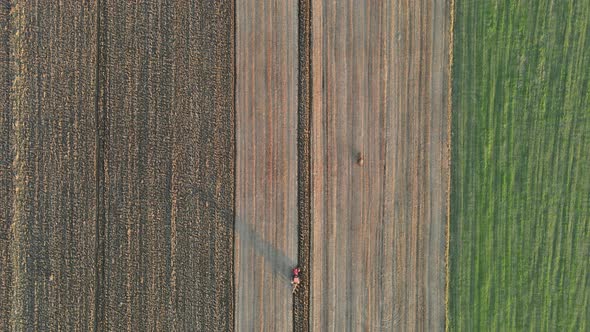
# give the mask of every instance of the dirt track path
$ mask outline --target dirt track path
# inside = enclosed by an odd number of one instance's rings
[[[312,244],[311,327],[315,331],[443,330],[445,321],[445,263],[449,145],[447,107],[449,6],[447,1],[360,1],[346,2],[316,1],[312,10],[312,83]]]

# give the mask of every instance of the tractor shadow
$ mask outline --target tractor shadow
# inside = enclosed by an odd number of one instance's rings
[[[291,270],[295,267],[296,259],[288,257],[284,252],[277,248],[259,235],[253,227],[236,216],[234,221],[234,213],[233,208],[229,208],[220,204],[210,189],[199,186],[191,186],[189,189],[189,195],[199,201],[199,207],[207,211],[208,215],[219,215],[224,227],[234,231],[234,237],[239,236],[241,249],[240,251],[243,256],[251,247],[256,255],[263,258],[267,266],[271,269],[273,274],[278,276],[282,280],[290,282],[291,278]],[[256,267],[252,267],[251,271],[256,271]],[[242,264],[248,264],[247,261]],[[240,257],[245,259],[245,256]]]
[[[250,248],[252,248],[257,255],[263,257],[267,267],[268,267],[272,270],[273,274],[278,275],[280,279],[289,282],[291,279],[291,270],[296,264],[295,259],[290,258],[277,248],[261,237],[252,226],[236,218],[235,225],[235,233],[239,236],[242,254]],[[254,272],[257,268],[253,268]]]

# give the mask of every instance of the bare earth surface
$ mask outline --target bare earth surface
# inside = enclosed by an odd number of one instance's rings
[[[10,272],[10,290],[1,289],[3,294],[10,294],[8,301],[0,293],[0,330],[30,331],[35,330],[93,330],[95,321],[96,270],[95,229],[96,204],[95,147],[96,126],[95,107],[95,74],[97,51],[96,7],[94,3],[68,2],[56,7],[24,1],[11,1],[10,5],[3,2],[1,11],[10,10],[10,21],[8,25],[9,43],[5,43],[3,30],[2,46],[9,49],[10,72],[5,71],[5,49],[2,50],[2,130],[4,138],[6,125],[11,125],[7,141],[2,140],[1,206],[0,279]],[[11,241],[6,252],[5,239]],[[4,102],[8,91],[9,103]],[[11,110],[4,113],[7,105]]]
[[[234,268],[236,289],[235,298],[235,331],[287,331],[293,328],[293,304],[290,283],[290,270],[297,262],[297,113],[298,23],[297,0],[271,2],[263,0],[237,1],[236,15],[236,204]]]
[[[0,2],[0,221],[0,330],[157,331],[186,330],[233,331],[233,287],[234,153],[234,1],[133,2],[104,0],[85,2],[70,0],[56,4],[16,0]]]
[[[184,1],[172,3],[161,1],[134,3],[105,0],[102,16],[101,91],[99,103],[104,128],[101,132],[104,169],[102,231],[104,265],[101,278],[100,330],[132,330],[159,331],[188,330],[207,331],[232,329],[233,303],[232,255],[233,249],[234,144],[233,125],[233,1]]]
[[[445,322],[445,263],[449,153],[447,93],[448,75],[449,2],[441,1],[316,1],[312,9],[312,83],[312,208],[311,328],[315,331],[443,330]]]

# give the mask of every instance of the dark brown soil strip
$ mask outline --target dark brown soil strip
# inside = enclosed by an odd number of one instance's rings
[[[235,139],[234,132],[234,0],[131,3],[122,1],[102,0],[87,2],[67,1],[59,6],[46,6],[21,0],[0,1],[0,330],[157,330],[233,331],[234,298],[233,269]]]
[[[104,201],[105,225],[104,240],[104,292],[103,296],[104,318],[100,330],[211,331],[229,331],[233,329],[233,291],[234,151],[234,48],[233,43],[234,1],[154,1],[134,5],[124,1],[103,0],[105,11],[101,25],[101,68],[105,73],[100,79],[102,97],[100,106],[105,118],[104,138]]]
[[[311,190],[310,173],[310,143],[311,79],[311,0],[299,0],[299,66],[298,89],[298,135],[297,139],[298,165],[298,260],[302,275],[302,282],[294,298],[293,319],[294,331],[309,331],[310,274],[311,226],[310,194]]]
[[[96,291],[94,309],[94,331],[104,330],[104,291],[105,269],[105,226],[104,183],[105,179],[104,168],[104,147],[105,117],[104,110],[99,106],[104,105],[104,94],[101,94],[101,83],[104,76],[104,70],[100,63],[104,63],[104,52],[101,52],[101,44],[104,43],[104,35],[102,32],[101,25],[104,20],[104,5],[102,0],[96,0],[96,42],[95,91],[95,111],[96,127],[95,144],[96,148],[95,159],[96,202],[95,247],[95,261],[96,265],[95,284]]]
[[[10,204],[13,208],[10,223],[10,255],[12,271],[9,327],[0,330],[38,330],[42,331],[73,330],[88,331],[94,329],[96,257],[95,247],[96,192],[95,155],[96,144],[95,91],[96,46],[96,3],[67,1],[58,6],[15,0],[11,2],[10,21],[10,61],[12,80],[10,88],[11,119],[10,148],[14,155]]]

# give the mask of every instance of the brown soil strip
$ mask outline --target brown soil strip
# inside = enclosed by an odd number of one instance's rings
[[[174,330],[233,331],[233,265],[235,140],[234,131],[234,0],[138,3],[104,0],[87,2],[67,1],[58,6],[17,0],[0,2],[0,237],[0,330]]]
[[[105,207],[104,292],[101,299],[104,312],[98,330],[171,330],[228,331],[233,329],[233,293],[234,150],[234,74],[233,47],[234,1],[155,1],[136,4],[125,1],[105,0],[101,30],[102,50],[100,111],[105,120],[104,137],[104,203]]]
[[[293,306],[293,331],[309,331],[309,292],[311,273],[310,268],[311,256],[311,158],[310,151],[311,139],[310,135],[311,97],[311,0],[299,0],[299,71],[298,116],[299,120],[297,128],[297,172],[298,178],[297,183],[298,187],[297,194],[298,199],[299,223],[298,235],[299,239],[297,256],[302,278],[301,286],[295,295]]]
[[[294,297],[294,306],[293,331],[309,331],[309,302],[311,270],[310,272],[311,252],[311,197],[310,140],[311,84],[311,0],[299,0],[298,12],[299,10],[299,39],[298,50],[299,54],[298,101],[298,135],[297,139],[298,147],[298,262],[302,275],[302,282]]]
[[[96,3],[71,1],[54,7],[19,0],[11,2],[10,57],[12,81],[10,93],[10,101],[13,124],[10,142],[13,153],[13,186],[10,254],[12,262],[12,278],[10,330],[92,330],[94,326],[96,255],[95,251],[96,181],[94,170],[96,117],[95,112],[96,22]]]

